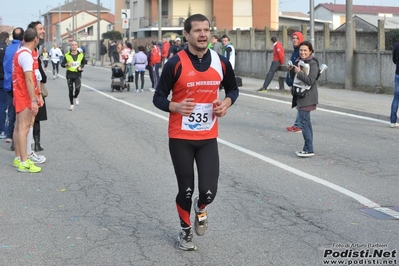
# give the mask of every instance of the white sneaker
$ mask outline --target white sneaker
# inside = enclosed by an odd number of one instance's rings
[[[75,105],[78,106],[79,105],[79,101],[78,98],[75,98],[74,101],[75,101]]]
[[[72,111],[74,110],[74,105],[71,105],[69,110]]]
[[[137,89],[136,88],[135,93],[138,93],[140,91]]]
[[[42,155],[39,155],[34,152],[33,152],[29,155],[28,159],[29,159],[33,162],[39,164],[41,164],[45,162],[46,161],[46,157]]]
[[[144,92],[143,91],[143,89],[140,89],[140,93]]]
[[[151,92],[155,92],[155,89],[154,88],[150,88],[149,91]]]
[[[57,77],[53,76],[53,80],[55,80],[55,78]]]
[[[390,126],[392,128],[399,127],[399,123],[391,123]]]

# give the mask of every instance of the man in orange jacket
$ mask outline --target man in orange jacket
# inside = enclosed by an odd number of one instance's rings
[[[163,66],[166,62],[169,57],[170,43],[168,42],[166,37],[164,37],[162,38],[163,42],[161,54],[162,60],[162,68]]]
[[[273,60],[270,67],[269,72],[268,72],[263,85],[258,91],[267,91],[267,88],[271,82],[274,75],[278,70],[279,67],[284,64],[284,49],[281,43],[276,40],[278,39],[274,36],[270,39],[273,44]]]
[[[152,47],[151,54],[149,64],[153,72],[154,82],[154,88],[151,88],[150,91],[154,92],[156,87],[157,87],[159,79],[159,70],[161,63],[161,50],[157,45],[155,40],[152,40],[151,45],[152,43]]]

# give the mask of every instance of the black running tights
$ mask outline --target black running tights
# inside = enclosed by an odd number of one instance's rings
[[[81,82],[80,78],[78,77],[76,78],[71,78],[67,79],[67,82],[69,90],[69,94],[70,104],[73,105],[73,98],[77,98],[80,92]],[[74,86],[73,86],[75,83],[75,93],[73,93]]]
[[[178,184],[178,193],[176,199],[177,210],[180,218],[181,226],[184,228],[191,227],[190,217],[190,213],[192,202],[192,196],[194,193],[195,184],[194,171],[194,160],[196,164],[198,173],[199,201],[199,208],[204,208],[214,200],[217,192],[219,173],[219,159],[217,139],[199,140],[194,140],[172,139],[169,139],[169,148]]]

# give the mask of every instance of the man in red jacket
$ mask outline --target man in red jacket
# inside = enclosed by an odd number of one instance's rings
[[[160,48],[156,45],[156,41],[154,40],[152,40],[151,45],[152,43],[152,47],[149,64],[153,72],[154,82],[154,88],[151,88],[150,91],[154,92],[156,87],[157,87],[159,79],[159,68],[161,64],[161,52]]]
[[[274,75],[278,70],[279,66],[283,65],[284,63],[284,49],[281,43],[276,40],[278,39],[274,36],[270,39],[273,44],[273,60],[270,67],[269,72],[268,72],[263,85],[258,91],[267,91],[267,88],[271,82]]]
[[[163,66],[166,62],[169,56],[170,43],[168,42],[166,37],[163,37],[163,42],[161,54],[162,60],[162,68]]]

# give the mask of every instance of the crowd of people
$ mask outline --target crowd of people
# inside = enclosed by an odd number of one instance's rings
[[[148,70],[151,83],[150,91],[154,92],[153,103],[159,109],[169,113],[169,149],[178,185],[176,203],[181,229],[178,235],[180,250],[197,250],[193,240],[193,232],[200,236],[204,235],[208,227],[208,207],[216,197],[219,174],[219,159],[217,142],[218,132],[218,119],[223,118],[239,96],[239,90],[235,79],[236,51],[228,36],[210,35],[210,21],[202,14],[195,14],[186,19],[184,26],[184,37],[171,40],[164,38],[159,42],[154,40],[146,46],[138,45],[137,54],[129,42],[122,43],[110,40],[107,47],[102,41],[100,51],[102,67],[105,63],[105,56],[109,57],[110,65],[123,62],[127,67],[128,82],[135,82],[135,92],[144,92],[144,74]],[[47,115],[44,91],[47,80],[46,71],[50,60],[52,64],[53,79],[58,78],[59,66],[66,68],[66,78],[69,91],[70,111],[74,110],[79,103],[82,71],[86,63],[85,54],[76,41],[72,41],[69,51],[64,54],[55,43],[49,52],[45,47],[39,55],[40,44],[44,37],[45,32],[42,24],[38,21],[29,24],[26,30],[20,27],[15,28],[12,33],[13,40],[9,44],[9,33],[0,32],[0,137],[10,143],[15,154],[13,165],[19,172],[38,173],[42,169],[35,164],[43,164],[47,157],[35,153],[43,150],[40,141],[40,121],[47,121]],[[310,157],[315,155],[313,144],[313,133],[310,112],[316,110],[318,102],[317,81],[321,73],[319,63],[315,56],[312,44],[304,39],[303,34],[297,31],[291,35],[293,52],[287,66],[286,82],[292,93],[292,107],[298,109],[294,125],[286,128],[290,132],[302,132],[304,145],[301,151],[295,152],[298,157]],[[273,60],[262,87],[257,91],[266,91],[275,73],[285,62],[284,48],[274,35],[271,39],[273,46]],[[399,127],[396,115],[399,101],[399,66],[395,77],[395,96],[392,104],[391,127]],[[198,195],[194,197],[194,169],[198,171]],[[395,47],[393,57],[394,64],[399,65],[399,42]],[[190,218],[191,208],[195,214],[193,231]],[[225,97],[221,100],[219,91],[221,87],[225,90]]]

